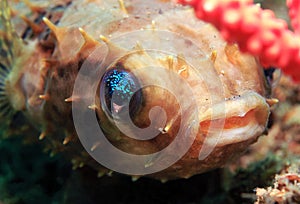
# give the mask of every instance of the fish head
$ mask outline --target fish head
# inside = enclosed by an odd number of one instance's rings
[[[119,54],[111,54],[115,57],[110,64],[105,63],[105,68],[97,88],[96,111],[99,118],[99,124],[109,140],[117,147],[125,152],[138,155],[151,154],[169,147],[174,143],[172,154],[183,154],[181,158],[171,167],[153,176],[158,178],[187,177],[224,165],[227,161],[245,150],[248,146],[256,141],[266,131],[270,112],[270,106],[278,101],[270,98],[270,86],[266,80],[261,66],[254,57],[241,53],[236,44],[214,43],[212,39],[210,43],[213,48],[208,55],[205,47],[193,46],[192,40],[178,38],[175,45],[168,45],[161,42],[155,47],[153,41],[151,46],[141,39],[138,43],[127,46],[133,48],[129,51],[118,49]],[[143,39],[152,39],[153,31],[143,31]],[[163,36],[169,35],[169,39],[175,38],[174,34],[164,33]],[[173,46],[175,50],[167,49]],[[176,167],[178,173],[173,173]]]

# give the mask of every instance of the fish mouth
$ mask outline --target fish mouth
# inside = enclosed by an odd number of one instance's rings
[[[229,99],[215,105],[204,113],[200,121],[200,130],[205,136],[206,134],[205,141],[208,145],[221,146],[242,142],[247,140],[254,139],[261,135],[265,132],[269,117],[270,113],[270,106],[267,102],[265,98],[253,91],[250,91],[243,94],[233,98]]]

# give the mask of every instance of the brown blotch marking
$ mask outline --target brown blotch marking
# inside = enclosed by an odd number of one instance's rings
[[[21,17],[27,24],[31,29],[32,30],[34,35],[38,35],[38,34],[42,33],[43,29],[43,27],[39,26],[39,25],[32,21],[28,18],[25,16],[21,16]]]
[[[64,98],[68,98],[72,93],[75,79],[77,75],[77,66],[78,62],[76,60],[66,63],[68,64],[63,64],[57,63],[56,66],[58,67],[51,67],[52,73],[47,93],[51,95],[51,96],[44,106],[44,117],[47,123],[53,127],[53,132],[62,127],[66,130],[72,130],[73,126],[71,103],[66,103]],[[57,138],[60,140],[61,144],[61,138]]]

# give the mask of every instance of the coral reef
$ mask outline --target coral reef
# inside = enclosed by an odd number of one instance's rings
[[[285,170],[280,174],[275,176],[275,180],[274,185],[275,186],[269,187],[267,189],[261,188],[257,188],[256,190],[257,200],[254,204],[272,204],[276,203],[281,204],[295,204],[300,203],[300,166],[299,162],[295,162],[297,163],[291,165],[287,170]]]

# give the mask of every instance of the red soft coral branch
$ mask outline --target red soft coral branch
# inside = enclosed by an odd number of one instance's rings
[[[270,10],[263,10],[257,5],[253,4],[253,0],[179,0],[180,3],[190,5],[195,9],[195,13],[198,18],[213,24],[221,33],[225,40],[238,43],[241,50],[256,56],[260,59],[261,63],[266,67],[272,66],[279,67],[287,74],[289,74],[296,81],[300,81],[300,27],[299,23],[300,19],[300,0],[288,0],[287,3],[291,20],[295,33],[289,30],[286,21],[276,18],[274,12]]]
[[[289,14],[291,21],[291,23],[294,29],[295,33],[300,34],[300,1],[298,0],[287,0],[287,2],[286,2],[289,9]]]

